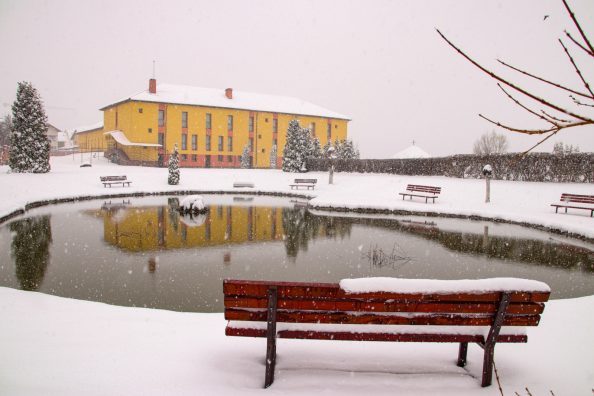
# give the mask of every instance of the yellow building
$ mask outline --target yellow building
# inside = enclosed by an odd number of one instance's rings
[[[180,165],[187,167],[240,167],[240,158],[247,144],[251,149],[252,167],[261,168],[270,168],[272,146],[277,146],[276,165],[280,167],[289,122],[296,118],[302,127],[308,127],[322,146],[331,141],[347,139],[348,117],[296,98],[267,95],[238,91],[228,88],[224,90],[165,84],[157,84],[155,79],[150,79],[149,89],[101,108],[104,113],[104,131],[107,150],[106,155],[122,164],[148,164],[166,166],[168,156],[176,144],[180,154]]]
[[[97,151],[105,151],[107,147],[106,140],[104,134],[103,123],[101,122],[96,124],[84,127],[76,128],[73,134],[74,145],[84,152]]]

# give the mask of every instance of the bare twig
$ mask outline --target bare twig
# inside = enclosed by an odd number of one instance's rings
[[[575,25],[583,39],[589,49],[589,53],[593,56],[594,56],[594,48],[583,31],[573,12],[567,3],[566,0],[562,0],[564,5]]]
[[[498,59],[497,61],[503,65],[513,70],[545,83],[551,85],[555,87],[572,93],[583,97],[590,98],[590,96],[581,92],[572,89],[564,86],[558,83],[553,82],[527,72],[523,70],[513,66],[503,61]]]
[[[529,396],[533,396],[529,390],[527,386],[525,389],[528,395]]]
[[[544,138],[527,150],[521,153],[521,155],[522,157],[528,153],[532,150],[540,145],[553,136],[557,134],[560,130],[561,129],[559,129],[552,132],[551,133],[551,134]]]
[[[501,396],[505,396],[504,395],[500,380],[496,366],[495,361],[493,361],[493,365],[496,378],[496,379]]]
[[[589,55],[594,57],[594,53],[592,53],[580,43],[575,40],[571,35],[570,33],[565,30],[566,31],[564,31],[566,35],[573,43],[584,51]]]
[[[498,87],[503,91],[506,96],[519,106],[528,112],[545,121],[551,124],[556,127],[557,127],[561,126],[559,125],[553,121],[552,121],[541,114],[537,113],[521,103],[520,101],[515,98],[508,92],[498,83]]]
[[[540,111],[546,116],[556,121],[564,123],[568,123],[572,122],[570,120],[566,120],[558,118],[550,114],[543,110]]]
[[[570,61],[574,67],[576,72],[584,84],[585,88],[587,89],[590,94],[589,98],[594,100],[594,93],[591,89],[588,83],[583,76],[580,70],[576,64],[573,58],[564,44],[560,38],[559,42],[563,48],[567,56],[569,57]]]
[[[579,120],[585,121],[589,124],[594,124],[594,119],[581,115],[575,113],[569,110],[560,107],[523,89],[499,76],[493,72],[487,69],[471,58],[465,53],[451,42],[437,29],[436,29],[438,33],[444,40],[461,55],[478,68],[493,78],[515,90],[548,107],[575,118]],[[567,127],[574,126],[572,125],[568,125]],[[545,131],[540,133],[546,133]]]
[[[590,107],[594,107],[594,104],[590,104],[584,103],[579,100],[578,99],[571,95],[570,96],[570,97],[576,105],[581,106]]]
[[[516,128],[503,124],[500,122],[492,120],[485,116],[479,113],[479,117],[480,117],[493,124],[497,126],[510,131],[530,135],[543,134],[554,131],[558,129],[557,127],[546,129],[535,129],[533,130]]]

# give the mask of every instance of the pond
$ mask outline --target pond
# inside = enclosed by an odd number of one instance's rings
[[[378,276],[414,278],[461,279],[497,277],[517,277],[541,280],[552,286],[552,298],[567,298],[594,294],[594,245],[514,225],[466,220],[407,216],[374,217],[310,212],[304,207],[305,201],[259,196],[204,195],[209,211],[205,216],[180,216],[176,209],[180,199],[176,197],[159,197],[98,200],[39,208],[0,226],[0,285],[72,298],[104,302],[110,304],[195,312],[222,312],[222,282],[223,278],[273,280],[335,282],[343,278]]]

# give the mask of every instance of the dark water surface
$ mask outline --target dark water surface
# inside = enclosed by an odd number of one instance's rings
[[[336,282],[343,278],[378,276],[413,278],[464,279],[496,277],[517,277],[541,280],[552,286],[552,298],[567,298],[594,294],[594,245],[517,226],[477,221],[407,216],[378,217],[332,216],[303,209],[302,202],[282,198],[207,195],[203,197],[209,209],[209,214],[195,217],[180,216],[175,209],[179,201],[176,197],[161,197],[100,200],[41,208],[0,226],[0,285],[14,288],[112,304],[197,312],[216,312],[222,310],[222,280],[226,278],[268,280]]]

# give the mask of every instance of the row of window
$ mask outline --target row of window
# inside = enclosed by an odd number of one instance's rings
[[[188,145],[187,134],[181,134],[181,150],[188,150]],[[191,135],[191,150],[198,150],[198,135]],[[205,147],[206,151],[211,151],[211,136],[206,134],[205,141]],[[218,136],[218,151],[224,151],[224,136]],[[227,140],[227,151],[233,151],[233,137],[228,135]],[[159,132],[158,137],[158,144],[164,146],[164,134]],[[250,145],[254,144],[253,143],[253,139],[250,138]],[[276,138],[274,143],[276,144]]]
[[[221,162],[225,162],[225,156],[227,162],[233,162],[235,156],[231,155],[227,155],[227,156],[222,155],[218,155],[217,157],[217,161],[223,163]],[[189,155],[185,154],[181,154],[181,160],[183,161],[187,161],[189,157],[193,163],[198,161],[197,156],[196,154]],[[241,162],[241,156],[237,156],[237,160]]]
[[[165,126],[165,110],[159,110],[158,125],[161,127]],[[188,128],[188,112],[182,112],[182,128]],[[212,129],[212,116],[210,113],[206,113],[206,129],[208,130]],[[232,132],[233,128],[233,116],[228,114],[227,119],[227,130]],[[249,132],[254,132],[254,116],[249,116],[248,128]],[[274,118],[272,125],[273,133],[278,133],[278,119]],[[310,128],[312,136],[316,136],[316,122],[310,123]],[[327,137],[329,141],[331,138],[331,125],[329,122],[327,125]],[[335,129],[337,126],[335,124]]]

